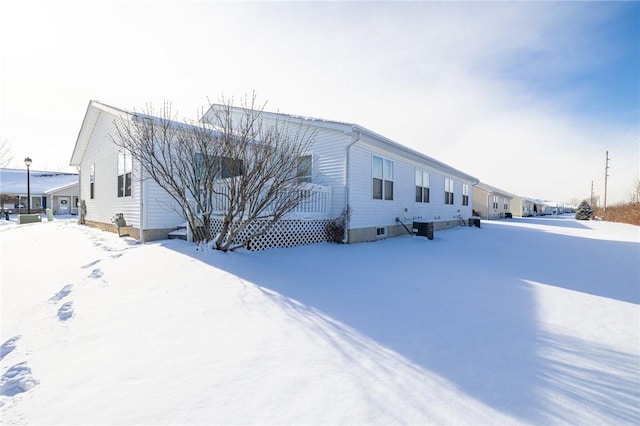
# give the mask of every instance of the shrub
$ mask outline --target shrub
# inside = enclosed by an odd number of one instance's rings
[[[586,200],[583,200],[579,206],[575,214],[575,218],[578,220],[589,220],[593,215],[594,211]]]

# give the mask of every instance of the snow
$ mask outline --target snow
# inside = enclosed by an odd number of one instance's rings
[[[460,228],[436,233],[434,241],[408,236],[372,243],[349,245],[321,244],[260,252],[222,253],[204,249],[177,239],[140,245],[132,239],[78,225],[73,218],[18,226],[14,221],[0,221],[1,297],[0,407],[4,424],[596,424],[638,424],[640,420],[640,227],[606,222],[577,221],[567,216],[483,222],[481,228]]]
[[[78,183],[78,174],[59,172],[30,170],[29,177],[29,187],[31,194],[36,195],[61,189]],[[7,194],[27,194],[27,170],[17,169],[0,168],[0,192]]]

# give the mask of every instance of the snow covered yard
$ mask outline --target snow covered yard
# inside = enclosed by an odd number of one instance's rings
[[[139,245],[131,239],[77,225],[74,218],[20,226],[0,225],[1,275],[0,402],[4,424],[635,424],[640,421],[640,228],[616,223],[575,221],[567,216],[484,222],[481,228],[461,228],[437,233],[434,241],[406,236],[376,243],[343,246],[329,244],[256,252],[225,253],[195,250],[195,246],[176,240]]]

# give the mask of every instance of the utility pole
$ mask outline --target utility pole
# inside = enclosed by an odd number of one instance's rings
[[[606,159],[605,170],[604,191],[604,199],[603,216],[603,220],[606,220],[606,216],[607,196],[607,182],[609,165],[609,160],[608,151],[606,151]]]
[[[594,204],[594,196],[593,183],[593,179],[591,182],[591,190],[590,201],[590,205],[593,209],[595,207]]]

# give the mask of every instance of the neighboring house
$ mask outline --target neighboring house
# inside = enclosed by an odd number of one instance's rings
[[[511,213],[510,203],[513,197],[512,195],[505,191],[481,182],[473,187],[473,210],[479,214],[482,219],[495,219],[504,218],[507,213]]]
[[[529,198],[516,195],[513,195],[510,205],[511,211],[514,217],[529,217],[538,215],[539,208],[538,205],[539,203],[534,200]]]
[[[61,172],[29,170],[29,192],[27,187],[27,169],[0,169],[0,195],[2,199],[0,208],[23,213],[27,211],[28,204],[27,199],[29,193],[31,197],[31,212],[43,212],[48,208],[52,209],[53,214],[78,214],[79,194],[78,174]]]
[[[544,214],[549,215],[560,215],[566,212],[570,211],[570,208],[565,205],[564,203],[555,201],[543,201],[539,202],[544,206]]]
[[[471,216],[473,201],[472,187],[477,183],[478,179],[430,157],[395,142],[360,126],[353,124],[265,112],[262,116],[266,123],[277,120],[296,125],[313,127],[317,134],[308,156],[299,160],[308,171],[302,181],[313,184],[313,196],[289,215],[287,232],[298,235],[297,243],[307,242],[299,235],[312,232],[325,232],[325,225],[332,219],[338,217],[348,205],[351,210],[351,219],[347,227],[346,242],[373,241],[406,233],[404,225],[411,229],[413,220],[434,222],[436,230],[456,226]],[[130,112],[91,100],[87,109],[70,163],[80,169],[80,196],[85,207],[82,217],[84,223],[104,229],[115,230],[112,220],[116,213],[123,213],[130,235],[142,241],[164,238],[184,220],[173,206],[169,195],[154,182],[145,177],[139,166],[121,151],[108,136],[114,131],[114,119],[130,118]],[[213,111],[209,110],[201,120],[207,123]],[[242,110],[236,107],[235,112],[239,114]]]

